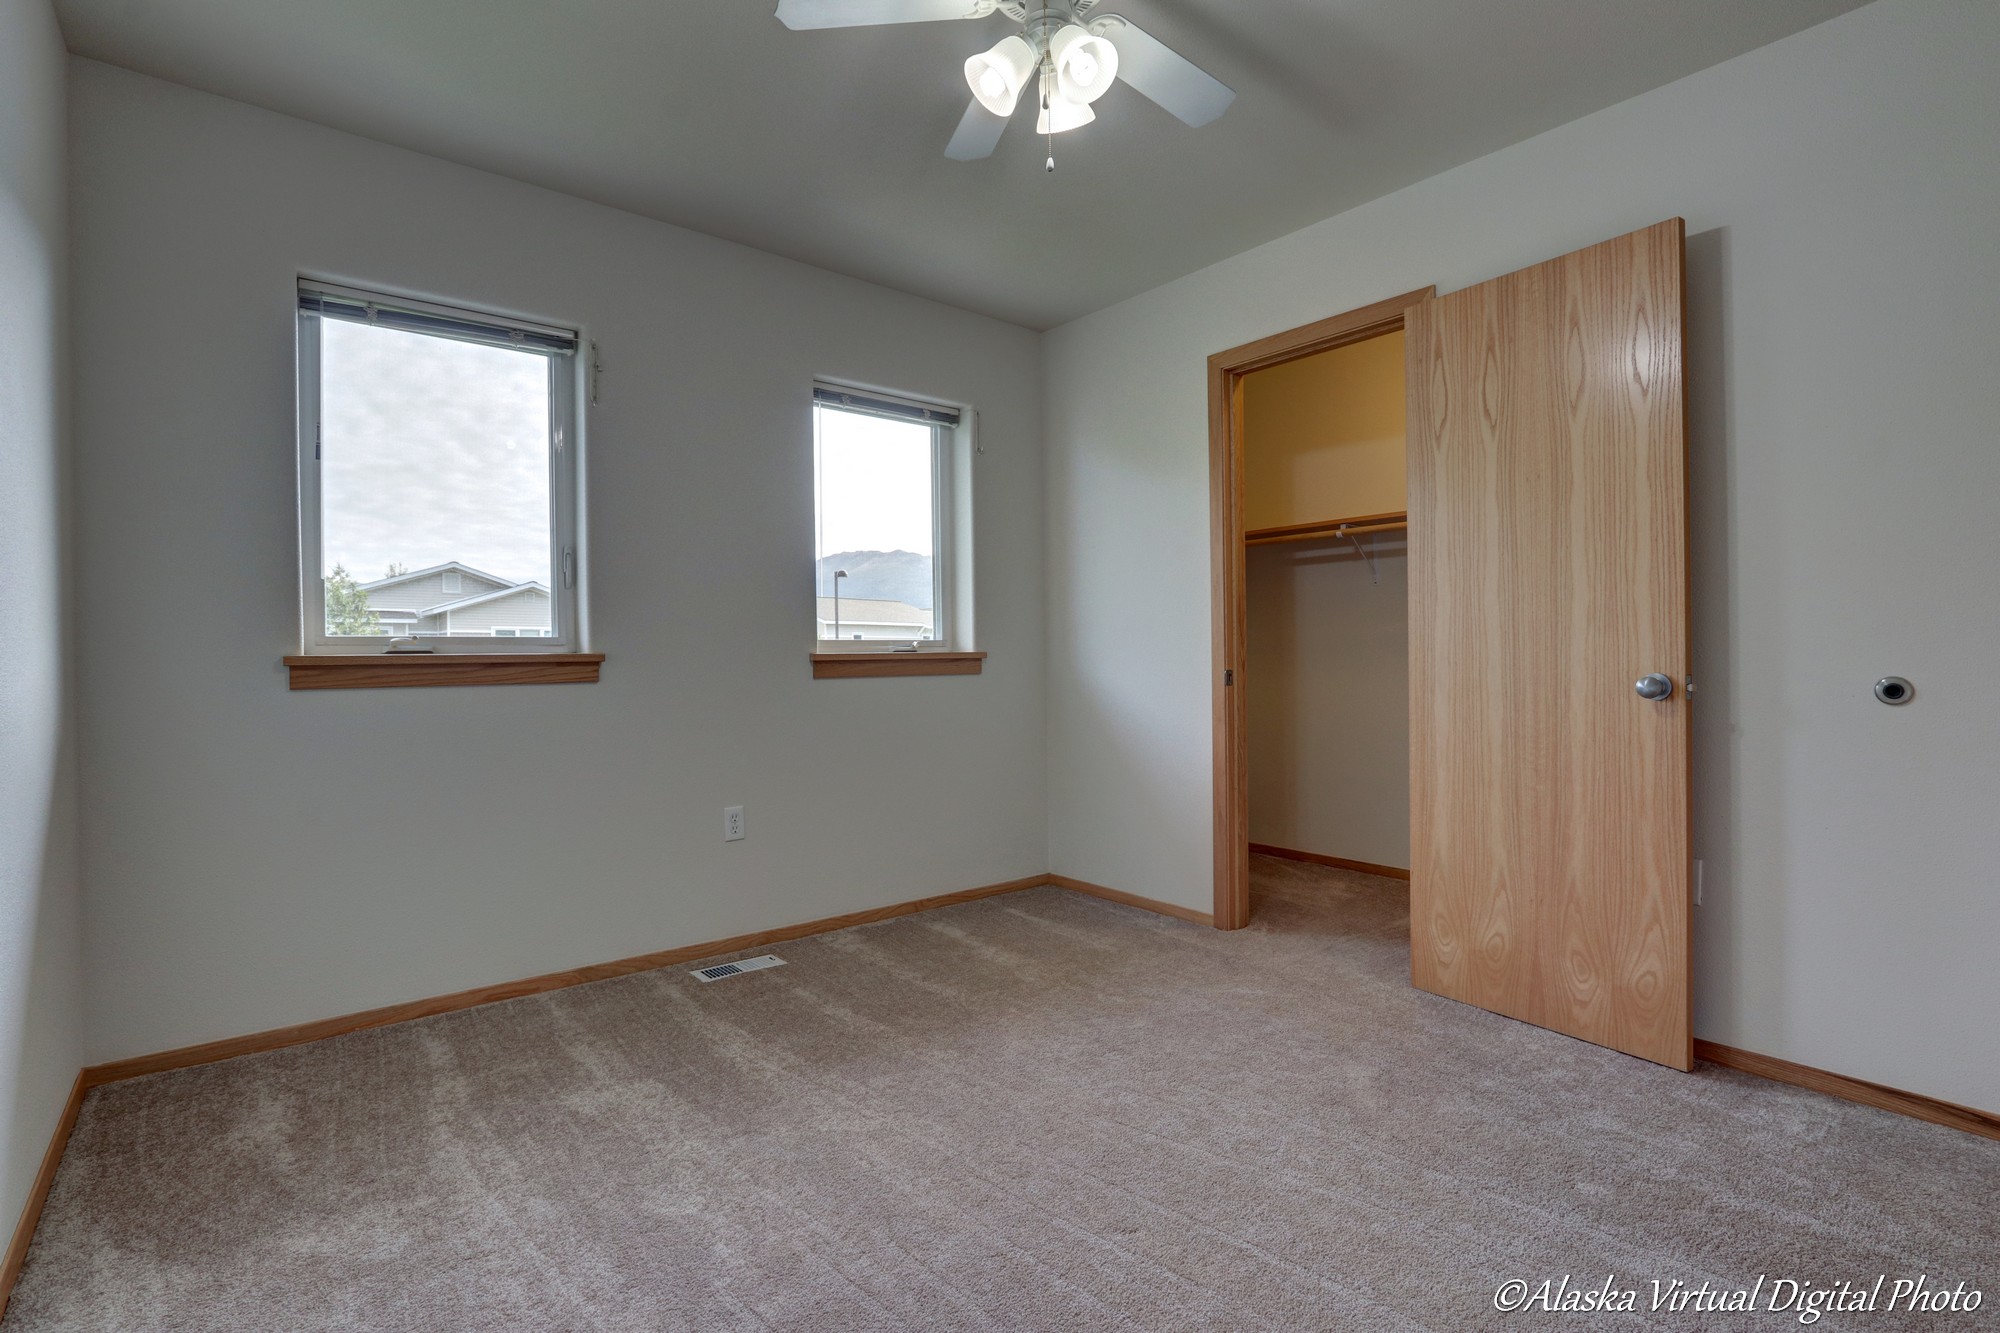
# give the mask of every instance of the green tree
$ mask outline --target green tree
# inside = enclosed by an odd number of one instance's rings
[[[325,578],[325,602],[328,633],[334,635],[378,635],[382,633],[379,618],[368,602],[367,597],[358,584],[342,565],[336,564],[330,575]]]
[[[386,578],[396,578],[408,573],[408,567],[400,563],[392,563],[387,567]]]

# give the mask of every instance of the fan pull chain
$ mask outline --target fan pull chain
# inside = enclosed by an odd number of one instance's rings
[[[1050,126],[1046,134],[1047,144],[1047,158],[1045,168],[1046,173],[1054,173],[1056,166],[1053,151],[1053,121],[1050,112],[1049,86],[1050,76],[1046,70],[1042,76],[1040,90],[1041,110],[1044,123]]]

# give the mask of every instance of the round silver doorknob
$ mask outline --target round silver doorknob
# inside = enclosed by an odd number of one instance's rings
[[[1664,700],[1673,694],[1674,685],[1670,677],[1660,673],[1652,673],[1643,677],[1636,682],[1635,688],[1640,697],[1649,700]]]

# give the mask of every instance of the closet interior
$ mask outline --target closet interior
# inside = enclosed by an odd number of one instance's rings
[[[1242,384],[1243,504],[1246,583],[1246,686],[1250,851],[1406,878],[1410,861],[1409,647],[1404,335],[1400,330],[1249,373]]]

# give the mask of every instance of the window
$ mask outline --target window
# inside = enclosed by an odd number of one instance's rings
[[[576,332],[325,284],[300,282],[298,321],[302,641],[305,653],[381,653],[392,635],[414,635],[440,652],[571,651],[579,646],[576,532],[578,412]],[[479,627],[503,620],[509,631]]]
[[[956,576],[962,573],[954,559],[958,499],[953,482],[962,415],[957,408],[821,383],[813,389],[816,478],[816,639],[819,652],[947,651],[966,636],[956,631]]]

